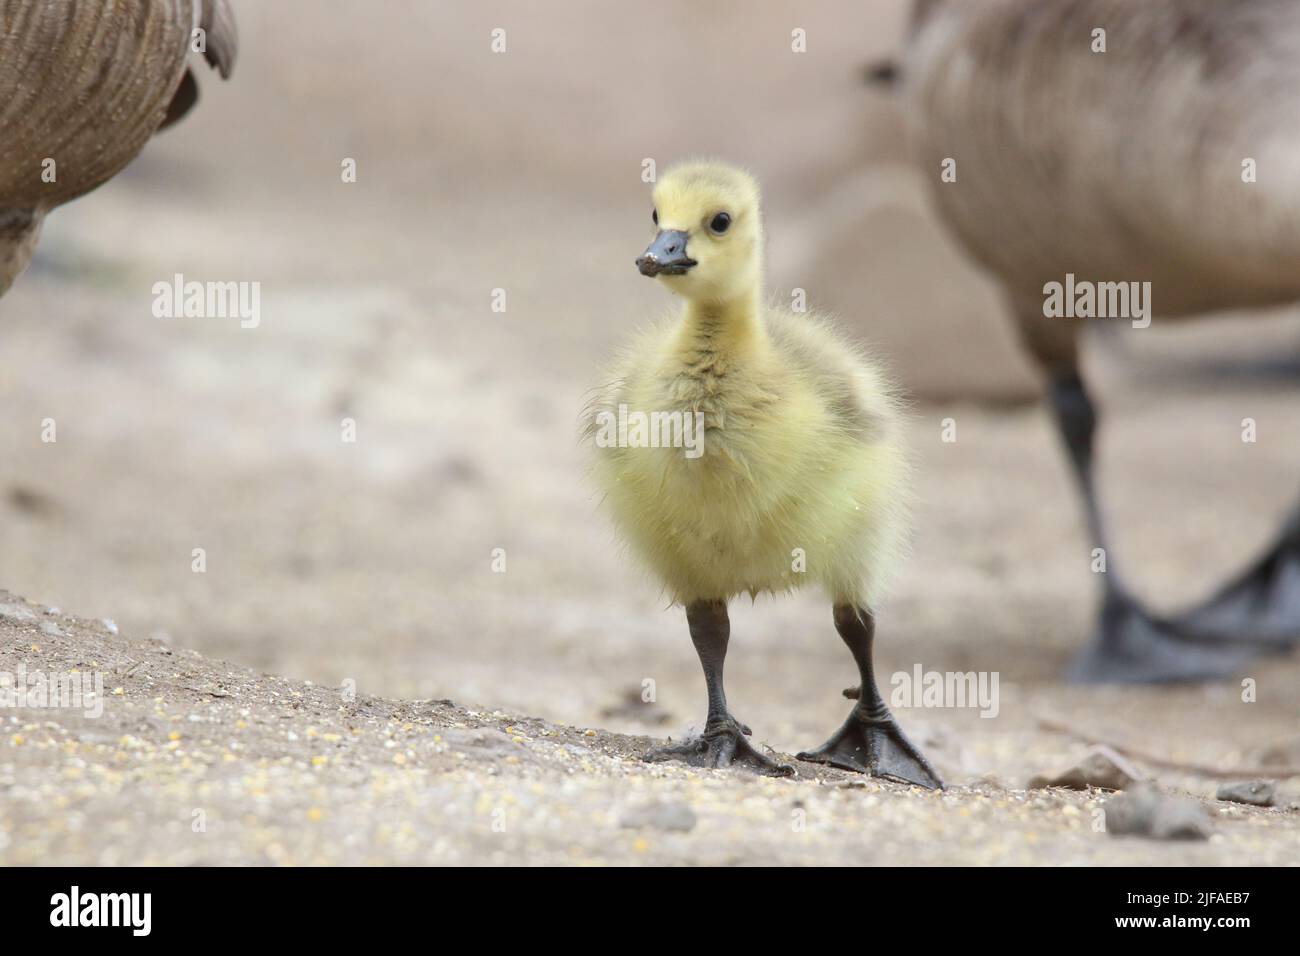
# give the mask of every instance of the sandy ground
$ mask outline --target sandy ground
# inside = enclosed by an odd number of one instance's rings
[[[1147,767],[1166,786],[1210,801],[1218,834],[1206,844],[1163,844],[1093,831],[1098,794],[1024,793],[1029,776],[1070,763],[1083,745],[1039,726],[1047,717],[1181,761],[1232,767],[1300,757],[1300,660],[1268,658],[1248,667],[1259,697],[1245,704],[1238,684],[1158,689],[1067,687],[1059,674],[1089,634],[1094,582],[1066,467],[1033,390],[989,285],[959,259],[917,202],[920,188],[901,171],[897,120],[847,77],[896,40],[897,4],[849,29],[856,3],[810,7],[810,60],[791,70],[786,17],[766,8],[738,32],[727,8],[693,24],[689,55],[711,63],[710,99],[684,119],[659,102],[628,112],[648,70],[683,58],[676,43],[691,3],[650,22],[589,11],[604,46],[523,5],[441,7],[395,2],[365,16],[288,1],[245,11],[245,57],[232,84],[205,83],[202,107],[108,187],[52,215],[36,263],[0,305],[0,580],[15,611],[0,618],[0,668],[102,669],[109,695],[98,719],[59,709],[0,713],[0,860],[7,862],[1109,862],[1291,863],[1300,858],[1296,779],[1283,781],[1279,810],[1214,805],[1215,780]],[[679,736],[703,718],[702,683],[682,618],[622,557],[587,485],[575,427],[584,392],[612,347],[670,303],[631,267],[650,227],[640,158],[713,151],[753,165],[769,186],[770,282],[777,295],[799,286],[890,359],[912,395],[919,505],[914,553],[881,617],[878,669],[997,672],[1000,712],[989,720],[968,709],[900,708],[899,717],[955,786],[940,796],[829,772],[786,782],[639,763],[646,736]],[[1095,342],[1088,358],[1107,413],[1101,472],[1119,554],[1142,593],[1164,608],[1199,596],[1262,547],[1297,491],[1300,425],[1293,380],[1192,371],[1206,361],[1300,353],[1300,320],[1286,313],[1264,320],[1149,331]],[[757,739],[787,754],[821,742],[844,718],[853,670],[817,594],[734,606],[728,696]],[[262,324],[153,318],[150,288],[173,275],[262,282]],[[518,59],[488,60],[478,40],[504,16]],[[664,102],[683,102],[698,74],[668,70]],[[359,156],[360,182],[339,184],[339,157]],[[433,83],[430,60],[473,82]],[[390,49],[356,71],[357,47]],[[1239,440],[1244,417],[1258,421],[1259,441]],[[763,113],[732,107],[757,88]],[[508,312],[490,310],[492,289],[507,289]],[[342,419],[357,421],[357,442],[340,441]],[[506,549],[506,573],[492,572],[494,548]],[[655,706],[638,702],[645,681],[655,682]],[[41,441],[44,420],[57,422],[57,442]],[[957,442],[940,441],[944,420],[956,422]]]
[[[102,715],[95,717],[76,710],[29,710],[9,715],[0,744],[0,790],[4,796],[0,859],[7,864],[89,863],[100,864],[746,864],[1276,864],[1295,861],[1300,848],[1300,816],[1294,788],[1284,794],[1285,809],[1261,809],[1207,800],[1216,833],[1204,842],[1161,842],[1096,832],[1101,792],[1008,788],[991,775],[936,793],[801,764],[796,779],[759,778],[739,770],[703,771],[639,761],[648,738],[555,724],[498,710],[467,709],[448,700],[391,701],[254,672],[164,644],[112,634],[115,627],[0,595],[0,664],[34,671],[100,673],[105,677]],[[1186,779],[1171,786],[1195,794],[1206,788]],[[953,747],[930,741],[937,754],[952,757]]]
[[[1091,578],[1064,470],[1042,413],[917,406],[912,441],[921,457],[917,545],[880,628],[882,674],[913,669],[997,671],[1000,711],[900,708],[900,718],[954,787],[940,796],[840,773],[809,773],[792,782],[642,764],[645,736],[679,736],[698,724],[704,707],[700,675],[679,613],[622,560],[584,485],[562,384],[512,377],[401,380],[414,374],[395,343],[389,357],[402,388],[458,395],[405,410],[391,405],[393,380],[362,385],[366,451],[337,445],[334,397],[326,386],[280,397],[276,383],[226,390],[212,355],[240,341],[176,347],[180,375],[135,361],[133,347],[113,344],[132,327],[108,323],[89,334],[98,299],[71,294],[85,333],[109,340],[89,348],[75,331],[67,353],[42,356],[34,320],[11,320],[10,339],[24,343],[19,383],[9,390],[6,447],[20,449],[0,466],[6,491],[1,579],[43,598],[27,615],[19,597],[0,619],[0,670],[104,671],[107,700],[101,718],[45,709],[0,714],[0,860],[22,862],[1286,863],[1300,858],[1300,779],[1283,780],[1278,809],[1254,810],[1212,802],[1217,780],[1146,767],[1167,788],[1206,799],[1219,833],[1208,844],[1166,844],[1094,831],[1101,794],[1024,792],[1031,775],[1065,766],[1084,751],[1081,743],[1043,729],[1040,718],[1072,720],[1084,732],[1175,759],[1227,768],[1274,759],[1296,763],[1300,660],[1267,658],[1248,668],[1259,699],[1244,703],[1236,683],[1170,689],[1068,687],[1058,680],[1070,655],[1087,636]],[[1107,437],[1106,480],[1121,546],[1145,593],[1166,607],[1195,595],[1260,546],[1287,504],[1298,446],[1278,439],[1240,448],[1236,422],[1247,409],[1282,435],[1294,434],[1294,399],[1286,390],[1222,388],[1199,396],[1111,373],[1120,401]],[[837,694],[854,676],[817,595],[737,603],[727,676],[733,706],[760,741],[786,754],[820,743],[849,705]],[[447,424],[448,445],[409,440],[421,421],[486,408],[520,409],[505,436]],[[39,446],[29,433],[53,407],[64,429],[55,445]],[[44,613],[49,604],[115,619],[120,637],[95,621]],[[206,546],[208,572],[191,571],[191,547]],[[943,418],[958,421],[958,442],[937,440]],[[37,279],[26,297],[70,295]],[[505,546],[505,574],[491,572],[490,549]],[[308,349],[309,323],[286,350]],[[640,703],[639,690],[652,679],[654,706]]]

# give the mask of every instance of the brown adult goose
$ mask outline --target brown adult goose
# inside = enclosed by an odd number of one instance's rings
[[[0,287],[1,296],[29,263],[44,218],[51,210],[96,188],[121,171],[142,149],[154,132],[180,119],[197,100],[197,85],[188,65],[190,53],[202,48],[204,57],[227,78],[233,68],[237,41],[234,17],[226,0],[0,0]]]
[[[937,212],[974,258],[1000,281],[1025,347],[1048,378],[1050,400],[1083,497],[1093,547],[1107,547],[1093,480],[1095,410],[1079,370],[1079,336],[1085,320],[1060,316],[1048,304],[1049,289],[1150,282],[1147,307],[1160,322],[1226,309],[1243,309],[1300,301],[1300,139],[1295,120],[1300,104],[1300,2],[1264,0],[915,0],[908,47],[898,71],[876,68],[873,79],[897,81],[909,119],[916,159],[930,182]],[[1171,617],[1155,615],[1132,595],[1109,553],[1100,620],[1092,646],[1076,662],[1074,676],[1087,680],[1136,681],[1188,680],[1230,675],[1257,650],[1293,646],[1300,638],[1300,513],[1297,508],[1271,550],[1200,606]],[[956,176],[942,182],[940,170],[951,160]]]

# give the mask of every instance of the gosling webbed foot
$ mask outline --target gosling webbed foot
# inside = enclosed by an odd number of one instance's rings
[[[881,777],[886,777],[930,789],[945,789],[942,779],[918,748],[908,739],[889,712],[873,717],[856,706],[841,728],[821,748],[797,754],[798,759]]]
[[[1258,645],[1222,642],[1189,634],[1174,622],[1149,613],[1127,595],[1110,589],[1107,594],[1094,640],[1073,662],[1068,673],[1069,680],[1080,683],[1163,683],[1204,681],[1231,678],[1263,649]]]
[[[738,765],[761,774],[773,776],[789,776],[794,774],[794,767],[772,759],[755,748],[746,738],[751,732],[748,727],[731,717],[708,724],[701,735],[684,742],[650,750],[642,758],[647,762],[681,761],[695,767],[722,769]]]

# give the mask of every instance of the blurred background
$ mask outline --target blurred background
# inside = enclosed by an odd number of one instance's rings
[[[1209,705],[1237,699],[1234,686],[1133,691],[1060,686],[1061,668],[1087,638],[1094,608],[1087,550],[1067,469],[993,285],[968,263],[927,211],[923,183],[907,163],[903,119],[887,92],[865,86],[862,67],[900,47],[907,8],[901,0],[786,5],[665,0],[655,5],[284,1],[236,4],[241,58],[229,84],[204,71],[200,106],[113,182],[51,216],[34,264],[0,305],[0,584],[17,594],[271,672],[388,696],[444,698],[574,723],[664,735],[703,719],[702,682],[681,614],[623,559],[585,479],[577,412],[612,348],[673,303],[632,266],[652,231],[642,164],[712,154],[752,168],[765,187],[770,293],[786,299],[796,286],[887,359],[911,396],[920,506],[914,556],[882,618],[879,669],[993,670],[1002,673],[1002,720],[944,710],[903,715],[952,779],[1042,769],[1034,717],[1075,707],[1121,728],[1140,726],[1174,755],[1247,754],[1295,726],[1296,702],[1275,694],[1212,740],[1190,733]],[[1203,364],[1297,349],[1300,321],[1292,313],[1090,342],[1088,362],[1105,396],[1102,484],[1118,547],[1144,595],[1163,608],[1197,597],[1261,548],[1293,497],[1300,463],[1300,414],[1291,385],[1206,371]],[[817,743],[842,719],[854,673],[819,594],[736,607],[728,688],[738,713],[784,750]],[[242,330],[235,319],[154,319],[151,286],[178,273],[187,279],[261,282],[261,327]],[[656,708],[626,705],[648,676],[659,685]],[[1258,444],[1240,442],[1244,416],[1262,422]],[[1295,661],[1266,664],[1293,689]],[[41,443],[43,419],[56,419],[58,443]],[[192,548],[206,549],[207,573],[191,572]],[[507,573],[491,573],[492,549],[506,549]],[[943,419],[956,420],[958,442],[940,442]],[[357,442],[340,441],[343,418],[356,419]],[[792,29],[806,30],[807,53],[791,52]],[[343,159],[356,159],[358,182],[341,182]],[[507,51],[493,54],[489,33],[505,28]],[[491,310],[495,288],[506,289],[507,312]]]

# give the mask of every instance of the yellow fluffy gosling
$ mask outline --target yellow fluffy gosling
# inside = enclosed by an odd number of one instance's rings
[[[849,718],[824,746],[798,758],[938,788],[943,783],[920,752],[902,734],[876,688],[872,672],[873,608],[904,547],[909,479],[895,394],[882,372],[817,317],[763,304],[761,201],[756,181],[744,171],[716,163],[692,162],[666,172],[654,190],[656,236],[636,265],[686,300],[678,315],[638,337],[611,371],[588,411],[587,432],[596,447],[595,475],[618,527],[633,551],[686,611],[689,629],[704,670],[708,694],[708,719],[700,739],[651,751],[648,760],[682,759],[694,765],[724,767],[734,762],[770,774],[792,773],[745,740],[750,731],[727,711],[722,668],[729,636],[728,600],[742,593],[781,592],[817,581],[834,604],[834,625],[858,664],[864,691]]]

